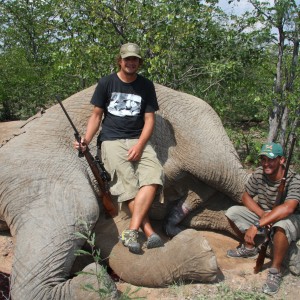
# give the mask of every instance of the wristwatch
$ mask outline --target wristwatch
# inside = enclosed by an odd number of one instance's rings
[[[259,230],[263,229],[262,228],[260,225],[259,221],[256,221],[253,225]]]

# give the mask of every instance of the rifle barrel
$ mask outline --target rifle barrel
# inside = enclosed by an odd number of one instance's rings
[[[97,163],[91,153],[88,147],[85,148],[87,149],[83,152],[79,151],[79,156],[85,156],[86,159],[91,169],[93,174],[99,185],[100,189],[102,193],[102,203],[105,209],[111,217],[113,217],[117,216],[118,212],[118,210],[113,203],[112,200],[110,192],[106,189],[105,185],[99,173],[99,170],[96,164]],[[81,138],[77,129],[71,119],[65,108],[60,100],[58,96],[56,98],[62,109],[69,121],[75,133],[74,134],[76,139],[79,143],[81,142]]]
[[[62,103],[58,96],[56,98],[61,107],[69,121],[71,125],[72,126],[75,133],[75,137],[76,135],[80,138],[79,132],[78,131],[69,115]],[[80,140],[79,141],[80,143]]]
[[[286,163],[286,167],[285,169],[284,178],[288,177],[287,176],[288,171],[290,164],[291,160],[294,147],[296,139],[296,137],[294,134],[291,144],[291,146],[288,158]]]

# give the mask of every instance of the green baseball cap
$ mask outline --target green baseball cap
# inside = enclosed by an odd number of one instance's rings
[[[137,44],[131,43],[127,43],[123,45],[122,45],[120,49],[120,52],[121,58],[124,58],[132,56],[136,57],[141,58],[140,49],[140,48]]]
[[[267,143],[263,145],[259,154],[259,156],[265,155],[266,156],[269,158],[273,159],[279,156],[283,156],[283,150],[282,146],[278,143],[273,143],[273,142],[271,143]]]

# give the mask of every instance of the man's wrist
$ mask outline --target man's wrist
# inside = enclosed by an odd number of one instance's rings
[[[256,221],[253,225],[258,229],[256,230],[260,230],[263,228],[260,226],[260,222],[258,221]]]
[[[88,146],[90,142],[85,136],[83,139],[83,143],[87,146]]]

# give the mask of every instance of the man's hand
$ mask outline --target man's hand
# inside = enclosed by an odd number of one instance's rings
[[[86,138],[81,138],[81,142],[79,143],[76,139],[74,142],[74,148],[81,152],[82,152],[86,151],[87,147],[87,143],[85,139]]]
[[[135,145],[128,150],[128,152],[127,156],[128,156],[127,160],[130,161],[136,161],[140,160],[142,155],[143,149],[143,147],[141,145],[137,144]]]
[[[246,245],[249,244],[249,245],[253,245],[253,246],[255,245],[254,240],[255,237],[258,231],[258,230],[253,224],[246,232],[244,238]]]

